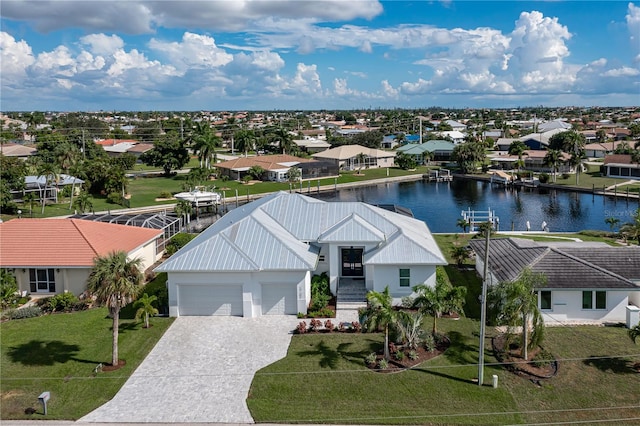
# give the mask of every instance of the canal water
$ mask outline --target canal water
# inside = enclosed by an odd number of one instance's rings
[[[626,199],[559,190],[528,188],[509,188],[493,183],[464,179],[456,179],[452,182],[428,182],[424,180],[384,184],[346,189],[331,193],[318,194],[317,198],[329,201],[361,201],[373,204],[394,204],[411,209],[415,217],[426,222],[432,232],[441,233],[462,231],[456,224],[463,210],[492,210],[499,219],[499,229],[503,231],[526,231],[528,222],[530,231],[540,231],[544,223],[550,232],[575,232],[583,230],[610,230],[609,225],[604,221],[608,217],[619,218],[619,225],[631,221],[633,213],[640,207],[638,199]]]

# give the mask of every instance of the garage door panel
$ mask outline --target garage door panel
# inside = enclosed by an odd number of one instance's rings
[[[179,315],[184,316],[242,316],[243,312],[242,299],[242,285],[178,285]]]
[[[297,314],[297,296],[296,283],[292,283],[288,284],[262,284],[262,313],[265,315],[274,315]]]

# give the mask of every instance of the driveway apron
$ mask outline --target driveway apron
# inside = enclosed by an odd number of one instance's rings
[[[251,382],[256,371],[286,356],[292,333],[299,320],[292,316],[264,316],[259,318],[221,317],[181,317],[176,320],[112,400],[80,419],[79,422],[174,423],[202,422],[217,423],[253,423],[246,402]]]

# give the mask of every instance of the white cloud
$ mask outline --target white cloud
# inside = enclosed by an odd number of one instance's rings
[[[392,86],[387,80],[383,80],[381,83],[383,93],[386,97],[394,99],[397,98],[399,91]]]
[[[0,32],[0,67],[3,83],[10,83],[26,76],[26,69],[36,61],[31,48],[25,40],[17,41],[8,33],[4,32]]]
[[[110,55],[124,47],[124,42],[122,38],[114,34],[110,36],[103,34],[91,34],[80,38],[81,45],[88,45],[91,53],[99,55]]]
[[[233,56],[224,50],[217,47],[213,38],[209,36],[185,32],[181,42],[166,42],[152,38],[149,43],[150,49],[162,53],[174,67],[184,71],[191,68],[212,68],[225,65],[232,61]]]
[[[626,67],[620,67],[622,68],[612,69],[608,70],[601,75],[609,77],[631,77],[640,76],[640,70],[634,68]]]

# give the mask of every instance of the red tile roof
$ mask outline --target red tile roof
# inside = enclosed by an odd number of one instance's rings
[[[631,155],[625,154],[613,154],[611,155],[607,155],[604,160],[604,164],[632,164]]]
[[[43,266],[79,266],[83,267],[92,266],[95,257],[105,255],[113,251],[123,250],[128,253],[162,234],[161,230],[75,219],[15,219],[0,224],[0,267]]]
[[[105,139],[103,140],[99,140],[95,142],[97,144],[103,146],[114,146],[120,143],[126,143],[124,142],[134,143],[138,143],[139,141],[131,139]]]

